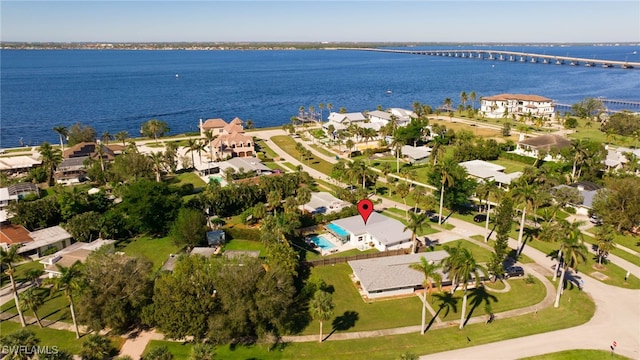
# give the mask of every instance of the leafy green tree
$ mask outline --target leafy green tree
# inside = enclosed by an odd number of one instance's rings
[[[593,212],[602,218],[603,222],[615,228],[617,232],[625,231],[630,231],[640,223],[640,177],[624,177],[622,178],[609,178],[605,180],[605,187],[595,195],[593,206]]]
[[[469,281],[474,280],[476,289],[478,287],[481,281],[481,273],[486,274],[486,270],[480,265],[476,261],[470,250],[459,245],[455,248],[445,247],[445,249],[449,254],[449,256],[443,260],[443,267],[445,272],[449,274],[449,277],[453,279],[456,284],[462,284],[463,292],[463,300],[461,312],[461,318],[459,328],[461,329],[465,326],[465,322],[467,299],[467,292]]]
[[[95,142],[97,137],[97,133],[95,129],[90,126],[84,126],[80,123],[76,123],[68,128],[67,140],[69,147],[83,142]]]
[[[206,217],[200,210],[185,208],[181,208],[178,213],[178,215],[170,230],[170,234],[173,239],[175,244],[179,246],[187,246],[188,248],[192,248],[204,242],[206,231]]]
[[[16,285],[14,277],[15,272],[15,268],[13,264],[21,260],[22,258],[18,253],[19,245],[12,245],[8,250],[4,250],[4,248],[0,248],[0,267],[5,268],[4,272],[10,279],[11,287],[14,298],[15,305],[21,322],[22,327],[26,327],[24,316],[22,313],[22,307],[21,309]]]
[[[19,297],[21,302],[19,304],[22,310],[31,310],[36,318],[36,320],[40,328],[43,328],[40,318],[37,313],[38,309],[43,305],[44,301],[43,297],[38,288],[31,287],[21,293]]]
[[[48,183],[51,187],[54,183],[54,178],[53,176],[56,168],[62,161],[62,155],[61,150],[53,147],[47,142],[43,142],[41,146],[38,148],[38,152],[39,152],[42,159],[43,165],[47,170],[48,174]]]
[[[158,138],[163,136],[170,131],[168,124],[164,121],[157,119],[152,119],[142,124],[141,129],[142,134],[147,137],[151,137],[155,139],[156,145],[158,141]]]
[[[82,344],[82,348],[80,354],[83,360],[103,360],[112,353],[115,349],[113,345],[109,339],[105,336],[97,334],[89,334]]]
[[[13,202],[8,205],[8,212],[13,216],[11,220],[12,224],[19,224],[30,230],[58,225],[61,220],[60,208],[54,197],[47,197],[38,200]]]
[[[95,239],[99,238],[100,232],[101,215],[99,213],[92,211],[81,213],[76,215],[69,220],[64,227],[73,237],[76,241],[85,242],[90,242]]]
[[[51,290],[52,294],[58,291],[63,291],[68,301],[76,335],[76,339],[80,339],[80,335],[77,323],[74,302],[74,294],[79,292],[82,286],[81,274],[82,276],[81,268],[82,264],[78,260],[68,268],[57,263],[56,266],[61,275],[50,279],[53,284]]]
[[[409,187],[406,182],[399,182],[396,186],[395,191],[396,195],[402,198],[403,202],[405,206],[405,219],[408,219],[408,210],[406,202],[406,199],[410,192]]]
[[[494,274],[497,277],[502,277],[503,271],[503,263],[507,256],[509,235],[512,227],[513,209],[513,200],[509,197],[505,195],[496,210],[496,216],[495,220],[497,229],[496,241],[494,245],[494,252],[488,265],[490,272]]]
[[[143,179],[135,182],[124,189],[122,197],[122,202],[119,206],[124,210],[124,214],[129,214],[127,218],[133,229],[143,233],[149,233],[153,235],[164,235],[168,230],[172,221],[175,217],[181,202],[177,194],[172,193],[166,184]]]
[[[309,310],[311,315],[314,319],[318,320],[320,325],[319,342],[323,342],[323,322],[329,320],[333,315],[333,310],[335,306],[333,302],[331,293],[321,290],[317,290],[314,295],[310,302],[309,306]]]
[[[152,295],[152,283],[151,278],[152,264],[147,258],[133,258],[116,252],[113,247],[105,246],[89,255],[85,263],[82,279],[83,283],[83,289],[78,298],[78,311],[80,320],[87,324],[90,329],[97,331],[109,327],[114,333],[124,333],[140,322],[142,309],[150,302]]]
[[[173,339],[180,339],[190,336],[197,340],[203,339],[207,333],[209,328],[208,321],[213,314],[217,307],[217,292],[215,284],[215,269],[208,259],[201,256],[183,256],[178,259],[173,273],[165,272],[161,273],[154,285],[153,304],[146,308],[144,312],[144,322],[152,326],[156,326],[167,337]]]
[[[147,156],[136,151],[128,151],[123,154],[116,157],[113,162],[110,173],[110,180],[114,182],[127,182],[145,178],[148,179],[153,178],[154,171],[153,170],[153,162],[150,157]]]
[[[442,277],[438,270],[442,267],[440,266],[442,265],[427,261],[425,257],[420,257],[420,263],[410,264],[409,267],[414,270],[421,272],[424,276],[423,285],[427,290],[426,292],[423,292],[423,298],[421,334],[423,335],[425,332],[426,313],[427,301],[427,294],[431,297],[431,292],[435,281],[439,286],[441,285]]]

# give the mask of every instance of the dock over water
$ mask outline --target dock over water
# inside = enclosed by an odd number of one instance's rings
[[[471,49],[465,50],[461,49],[455,50],[403,50],[372,48],[334,48],[337,50],[352,50],[410,54],[474,59],[517,62],[524,63],[534,63],[577,66],[611,68],[617,67],[624,69],[640,69],[640,62],[632,62],[615,60],[580,58],[576,57],[552,55],[522,52],[495,50],[481,50]]]

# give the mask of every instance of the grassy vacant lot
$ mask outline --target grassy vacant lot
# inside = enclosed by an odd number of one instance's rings
[[[143,256],[152,261],[154,270],[159,270],[167,259],[171,253],[178,253],[181,249],[173,243],[173,239],[171,237],[153,238],[146,236],[140,237],[117,243],[117,250],[121,251],[130,256],[139,257]]]
[[[268,345],[257,345],[248,347],[238,346],[232,348],[228,346],[218,347],[217,354],[223,359],[246,359],[250,358],[261,359],[325,359],[348,358],[354,360],[394,359],[406,352],[417,354],[426,354],[467,347],[467,336],[477,345],[566,328],[585,323],[593,316],[596,307],[587,294],[576,289],[566,291],[561,300],[561,306],[557,309],[552,307],[541,310],[536,313],[512,318],[498,319],[490,325],[476,324],[466,326],[462,331],[455,327],[428,331],[424,336],[417,333],[382,337],[365,338],[357,340],[297,343],[289,343],[281,345],[280,350],[270,350]],[[174,343],[152,341],[146,350],[162,345],[166,345],[177,354],[189,354],[191,346]],[[415,311],[414,324],[419,324],[419,303]]]
[[[271,137],[271,140],[278,146],[290,155],[296,159],[301,160],[300,154],[296,148],[296,141],[291,138],[292,137],[280,135]],[[332,164],[318,157],[313,156],[309,159],[306,159],[303,163],[308,166],[325,174],[330,175],[332,171]]]

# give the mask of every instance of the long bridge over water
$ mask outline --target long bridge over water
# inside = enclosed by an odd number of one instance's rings
[[[532,53],[508,51],[496,50],[460,50],[402,50],[371,48],[336,48],[336,50],[350,50],[367,51],[424,55],[451,57],[462,58],[487,60],[506,61],[526,63],[536,63],[577,66],[610,68],[617,67],[624,69],[640,69],[640,62],[633,62],[613,60],[581,58],[575,57]]]

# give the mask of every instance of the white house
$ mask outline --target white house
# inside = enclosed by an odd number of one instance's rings
[[[369,112],[368,117],[371,123],[379,123],[381,127],[387,125],[390,121],[395,121],[397,126],[406,126],[415,115],[412,111],[404,109],[398,108],[392,108],[387,111],[374,110]]]
[[[439,251],[367,259],[361,260],[349,261],[348,263],[352,268],[355,280],[359,282],[361,288],[368,298],[377,298],[402,295],[411,295],[415,290],[423,288],[424,276],[421,272],[414,270],[409,267],[412,264],[419,263],[423,257],[430,262],[440,262],[449,255],[447,252],[442,250],[437,250]],[[441,273],[444,286],[450,284],[450,280],[445,275]]]
[[[327,230],[343,242],[343,244],[349,243],[356,248],[363,250],[375,248],[381,251],[392,250],[411,247],[411,233],[400,221],[387,217],[376,212],[372,212],[365,225],[362,217],[358,215],[333,221],[325,227]]]
[[[346,129],[349,125],[354,124],[359,124],[364,123],[367,119],[361,112],[351,113],[344,113],[331,112],[328,117],[328,121],[322,125],[325,130],[327,130],[331,124],[335,130],[341,130]]]
[[[622,170],[626,165],[629,161],[629,158],[635,157],[636,159],[640,158],[640,149],[634,149],[623,147],[618,147],[614,149],[607,147],[607,156],[602,162],[606,167],[607,170]]]
[[[481,182],[495,181],[499,186],[508,188],[512,181],[518,178],[522,175],[522,172],[504,173],[505,168],[500,165],[481,160],[473,160],[459,163],[459,165],[466,169],[469,175]]]
[[[481,106],[480,111],[485,117],[492,118],[502,118],[506,115],[515,115],[517,118],[528,115],[539,118],[545,118],[551,120],[555,118],[555,105],[552,99],[536,95],[516,94],[508,94],[506,93],[487,97],[482,97],[480,101]]]
[[[328,214],[338,212],[344,208],[350,205],[350,203],[339,199],[327,192],[311,192],[311,200],[307,203],[299,206],[299,208],[312,214]]]
[[[415,147],[410,145],[404,145],[401,149],[401,153],[402,157],[408,160],[410,164],[416,164],[425,163],[429,158],[431,154],[432,148],[425,146],[419,146]]]

